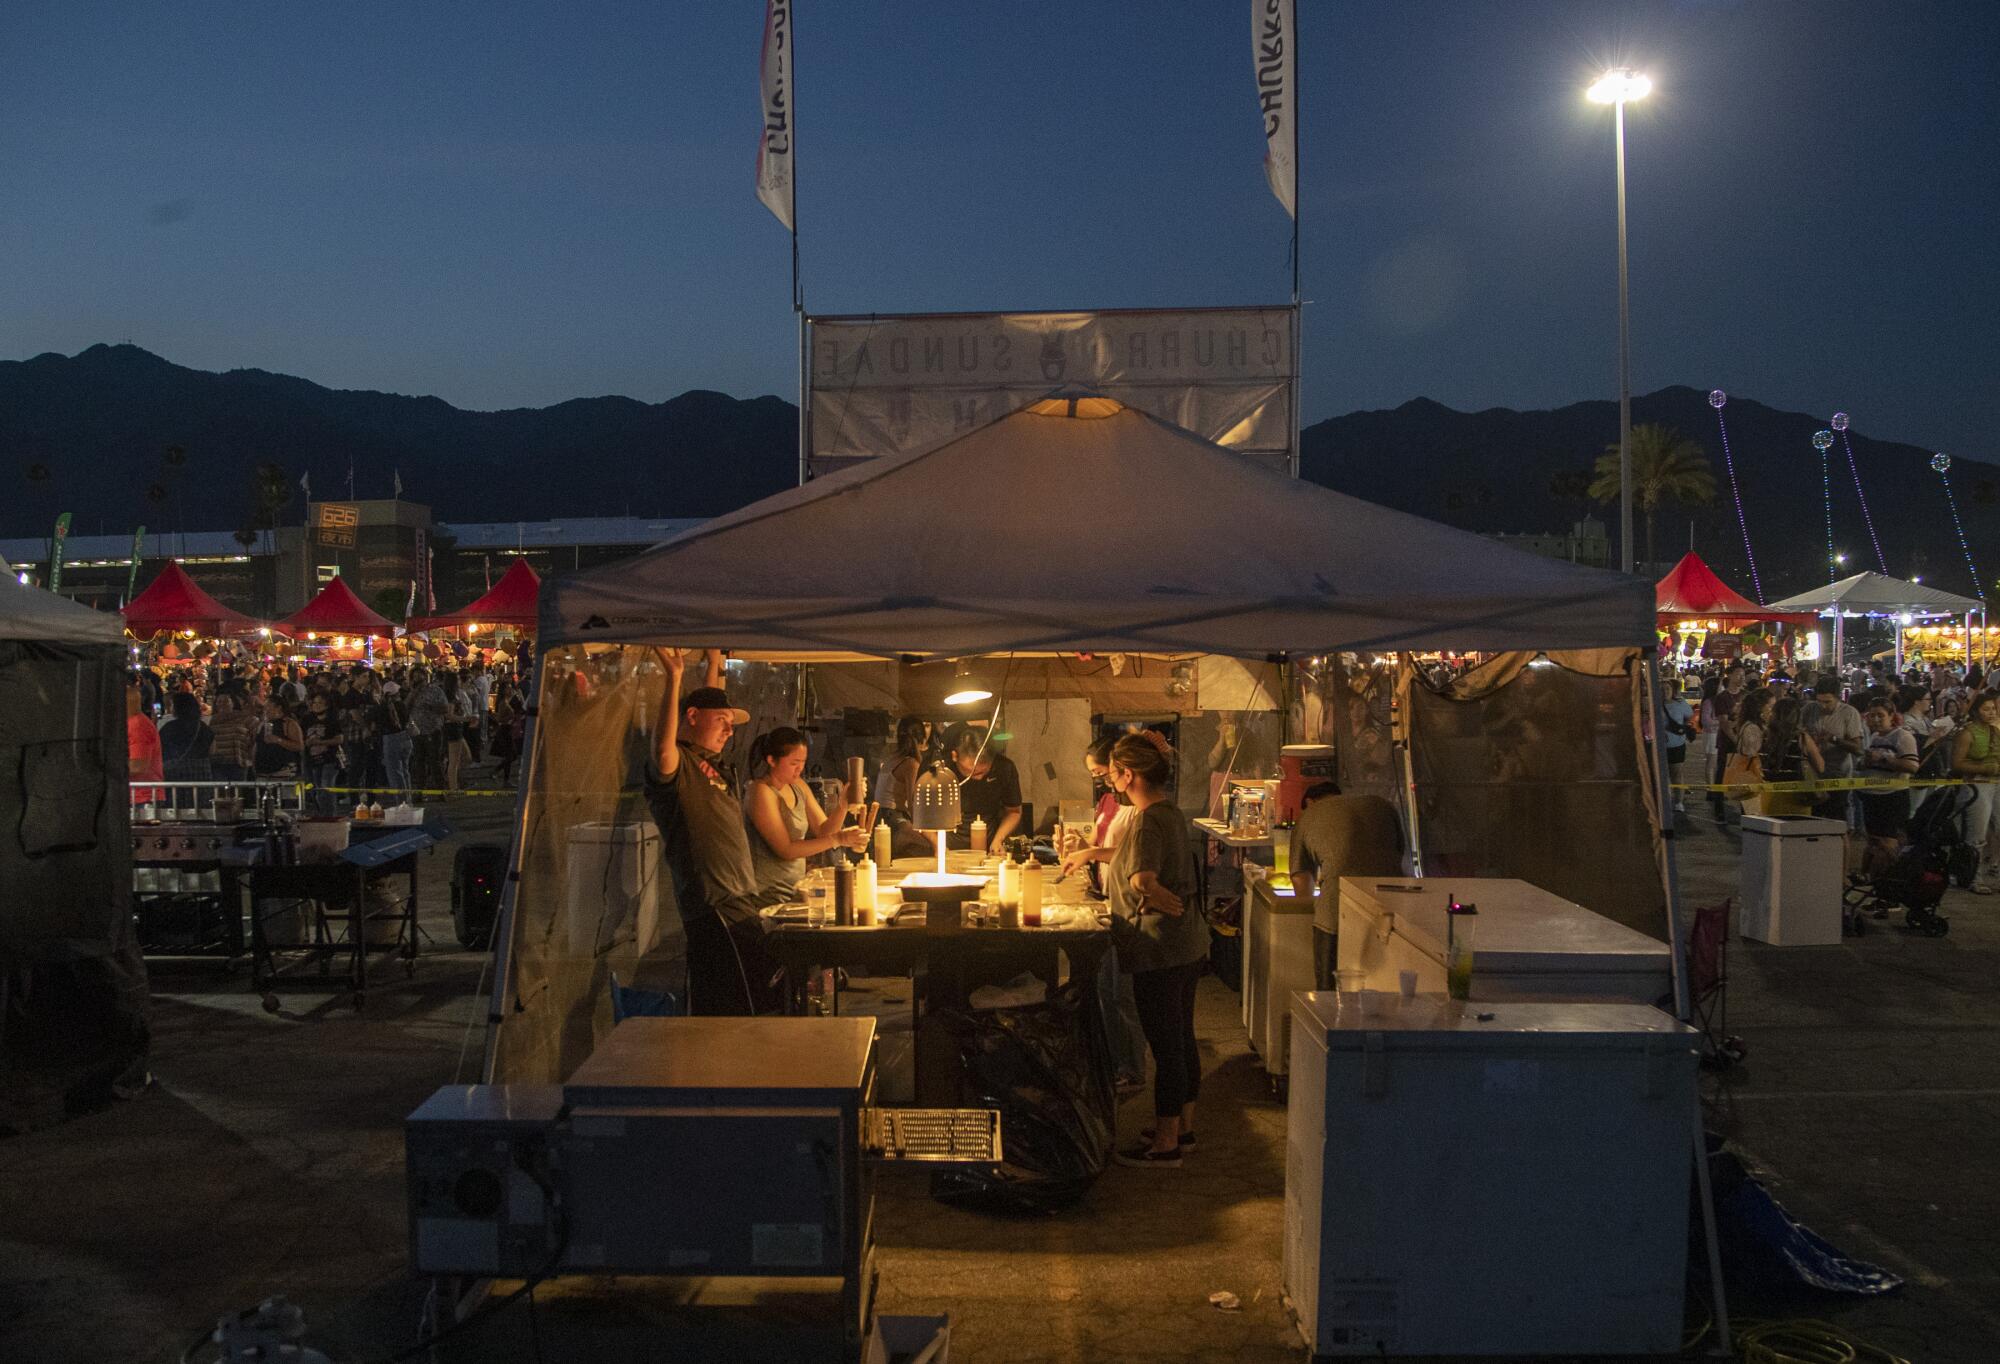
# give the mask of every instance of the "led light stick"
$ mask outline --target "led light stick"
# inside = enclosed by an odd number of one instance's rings
[[[1734,468],[1723,410],[1728,397],[1723,390],[1717,389],[1709,393],[1708,400],[1716,414],[1725,456],[1725,463],[1754,591],[1760,605],[1765,601],[1747,527],[1747,522]]]
[[[1962,525],[1949,477],[1950,457],[1942,452],[1934,454],[1929,465],[1938,474],[1945,490],[1957,538],[1979,597],[1982,603],[1986,600],[1982,582],[1976,569]]]
[[[1878,563],[1884,575],[1888,576],[1888,567],[1873,525],[1872,518],[1865,496],[1848,432],[1850,421],[1848,414],[1836,411],[1830,422],[1832,429],[1840,434],[1840,439],[1846,454],[1866,528],[1878,558]]]
[[[1829,466],[1827,453],[1833,443],[1833,435],[1831,431],[1823,429],[1813,434],[1812,443],[1819,454],[1821,464],[1824,514],[1827,544],[1827,563],[1830,585],[1836,580],[1835,573],[1837,561],[1833,538]]]

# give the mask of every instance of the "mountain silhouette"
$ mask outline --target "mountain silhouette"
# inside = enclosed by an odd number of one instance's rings
[[[216,373],[181,367],[132,345],[95,345],[71,357],[51,353],[0,365],[0,535],[45,535],[57,512],[74,511],[76,534],[121,533],[142,522],[155,529],[234,530],[251,516],[255,465],[277,463],[295,484],[307,472],[319,498],[345,497],[351,460],[357,497],[387,497],[399,472],[405,494],[448,522],[535,520],[574,515],[701,516],[718,514],[796,484],[797,414],[793,403],[771,396],[742,400],[698,389],[655,405],[617,396],[575,399],[545,408],[483,412],[458,409],[437,398],[330,389],[303,379],[249,368]],[[1395,408],[1330,417],[1302,432],[1303,476],[1372,501],[1477,532],[1556,532],[1589,513],[1615,527],[1616,509],[1584,501],[1579,477],[1616,437],[1616,403],[1590,400],[1550,410],[1461,412],[1421,397]],[[1810,439],[1828,420],[1732,396],[1725,410],[1738,484],[1767,600],[1826,581],[1826,531],[1818,456]],[[1848,433],[1888,572],[1975,594],[1930,451],[1863,434],[1864,421]],[[1714,410],[1704,389],[1673,387],[1633,398],[1633,422],[1668,424],[1703,447],[1714,467],[1719,496],[1710,508],[1664,507],[1656,520],[1658,558],[1673,561],[1690,541],[1729,582],[1752,591]],[[2000,569],[2000,467],[1959,459],[1950,471],[1969,546],[1987,573]],[[1843,573],[1879,566],[1841,443],[1828,459],[1836,546],[1848,555]],[[283,520],[299,522],[303,498],[295,497]]]
[[[1317,423],[1302,433],[1301,472],[1312,480],[1368,500],[1479,532],[1560,531],[1587,511],[1616,531],[1617,508],[1584,501],[1574,479],[1617,439],[1617,406],[1610,400],[1582,402],[1551,410],[1460,412],[1421,397],[1392,410],[1356,412]],[[1847,558],[1838,575],[1883,568],[1874,551],[1878,540],[1889,572],[1967,595],[1978,595],[1953,526],[1943,480],[1929,467],[1934,451],[1864,435],[1858,423],[1847,431],[1866,501],[1866,518],[1842,441],[1828,450],[1834,544]],[[1827,582],[1827,529],[1820,460],[1811,438],[1831,417],[1781,411],[1742,397],[1729,397],[1722,412],[1759,578],[1769,601]],[[1687,550],[1691,522],[1695,548],[1723,578],[1751,596],[1752,583],[1730,487],[1717,415],[1705,390],[1677,386],[1632,398],[1632,422],[1669,425],[1701,446],[1713,467],[1718,494],[1709,508],[1663,507],[1656,519],[1656,554],[1668,564]],[[1989,582],[2000,563],[2000,467],[1954,458],[1949,475],[1972,554]],[[1636,552],[1644,554],[1643,518],[1635,511]],[[1557,485],[1570,474],[1570,497]]]

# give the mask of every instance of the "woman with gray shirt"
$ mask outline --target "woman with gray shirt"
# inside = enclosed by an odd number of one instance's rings
[[[1120,738],[1111,751],[1109,768],[1112,790],[1128,798],[1134,812],[1108,865],[1105,887],[1114,920],[1114,937],[1122,964],[1131,972],[1139,1019],[1155,1061],[1155,1122],[1135,1147],[1116,1153],[1119,1163],[1143,1168],[1174,1167],[1194,1145],[1193,1113],[1200,1086],[1200,1063],[1193,1019],[1196,987],[1205,966],[1209,933],[1198,904],[1192,904],[1193,865],[1188,821],[1172,800],[1173,766],[1171,752],[1156,734]]]

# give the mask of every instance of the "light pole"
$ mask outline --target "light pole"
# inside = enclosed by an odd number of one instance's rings
[[[1634,572],[1632,475],[1630,442],[1629,317],[1625,179],[1624,104],[1644,97],[1653,89],[1650,78],[1624,67],[1607,72],[1585,91],[1591,102],[1615,106],[1619,329],[1618,356],[1619,386],[1620,512],[1621,566],[1627,574]]]

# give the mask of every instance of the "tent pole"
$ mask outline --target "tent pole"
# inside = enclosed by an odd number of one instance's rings
[[[536,764],[536,741],[542,685],[546,675],[545,655],[536,657],[526,713],[521,748],[525,756],[520,774],[509,854],[493,931],[493,973],[480,1078],[480,1083],[495,1084],[499,1034],[511,1003],[511,964],[519,892],[527,835],[527,810]]]
[[[1405,827],[1409,842],[1413,877],[1422,878],[1424,874],[1418,801],[1411,744],[1412,718],[1411,698],[1416,684],[1414,659],[1407,652],[1398,654],[1399,734],[1392,732],[1392,741],[1401,754],[1403,796]]]
[[[1657,806],[1662,839],[1661,863],[1673,975],[1676,1018],[1686,1024],[1691,1017],[1691,995],[1687,972],[1686,941],[1681,925],[1676,845],[1671,786],[1662,738],[1667,720],[1656,652],[1644,660],[1644,683],[1653,739],[1646,747],[1658,796]],[[1712,1295],[1712,1311],[1716,1333],[1710,1357],[1734,1358],[1724,1285],[1702,1110],[1698,1099],[1692,1107],[1692,1150]]]

